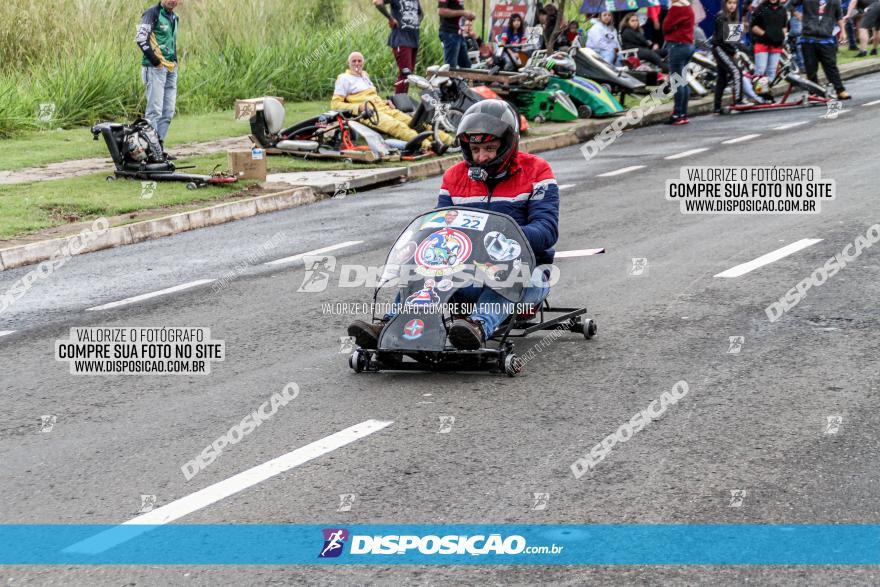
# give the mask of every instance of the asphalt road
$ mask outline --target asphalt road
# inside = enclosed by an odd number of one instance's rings
[[[561,278],[550,299],[559,306],[585,303],[600,326],[597,339],[565,334],[529,363],[519,378],[473,374],[353,374],[338,347],[352,316],[322,313],[322,302],[368,302],[366,289],[332,287],[322,293],[296,293],[304,277],[302,261],[270,266],[266,262],[351,241],[364,242],[332,251],[340,262],[380,266],[392,241],[410,218],[434,205],[440,178],[377,190],[136,245],[73,258],[49,279],[41,279],[0,318],[0,367],[4,384],[0,390],[0,523],[119,523],[137,516],[142,495],[155,495],[158,507],[365,420],[391,421],[386,428],[189,514],[180,523],[488,523],[557,524],[880,523],[878,382],[880,246],[869,249],[774,323],[764,309],[879,220],[876,161],[880,100],[880,74],[849,81],[854,98],[835,119],[823,118],[824,107],[695,119],[686,127],[659,126],[631,131],[587,163],[576,147],[545,153],[562,187],[560,251],[606,247],[607,254],[559,259]],[[880,575],[874,567],[633,567],[120,567],[0,567],[7,585],[230,584],[522,584],[647,583],[878,584]],[[664,181],[678,177],[681,166],[766,165],[820,165],[824,177],[836,179],[837,198],[816,215],[684,215],[663,194]],[[73,376],[54,356],[54,342],[83,326],[209,327],[213,338],[225,341],[227,357],[206,376]],[[291,381],[301,388],[297,398],[188,482],[179,467]],[[569,465],[681,379],[691,391],[658,420],[612,451],[590,474],[575,480]],[[734,279],[715,275],[802,239],[822,240]],[[90,308],[199,280],[217,279],[234,270],[234,278],[220,288],[207,284],[103,311]],[[0,272],[1,293],[33,268]],[[547,509],[532,509],[535,492],[550,494]],[[357,495],[350,511],[338,512],[341,494]],[[57,417],[50,433],[38,431],[42,414]],[[633,258],[647,258],[647,271],[633,276]],[[441,416],[455,416],[451,430],[439,435]],[[740,352],[729,352],[733,336],[743,336]],[[609,176],[600,175],[637,165],[643,168]],[[538,339],[517,346],[522,353]]]

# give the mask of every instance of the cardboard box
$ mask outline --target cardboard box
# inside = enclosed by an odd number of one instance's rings
[[[264,97],[258,98],[237,100],[235,104],[235,120],[248,120],[257,112],[262,110]],[[277,97],[272,97],[282,103],[284,102],[283,98]]]
[[[251,150],[241,151],[228,151],[229,166],[233,174],[238,178],[242,180],[254,180],[265,181],[267,177],[267,168],[266,153],[264,149],[259,148],[255,148]]]

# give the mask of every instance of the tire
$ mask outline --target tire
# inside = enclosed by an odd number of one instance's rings
[[[503,363],[504,371],[508,376],[513,377],[517,376],[522,371],[522,367],[519,363],[519,359],[515,353],[509,353],[504,356]]]
[[[587,119],[591,117],[593,112],[591,108],[587,105],[580,105],[577,109],[579,119],[580,118]]]
[[[598,330],[596,322],[592,319],[585,319],[583,326],[583,332],[584,338],[588,340],[593,338],[597,333]]]
[[[194,190],[198,189],[199,185],[194,182],[190,182],[186,184],[186,188],[189,190]]]
[[[108,183],[117,181],[115,176],[107,176],[105,179]]]
[[[364,371],[366,364],[366,357],[361,349],[355,349],[349,357],[349,367],[356,373],[360,373]]]

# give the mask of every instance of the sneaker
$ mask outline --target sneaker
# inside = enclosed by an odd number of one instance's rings
[[[676,124],[676,123],[680,118],[680,117],[676,115],[672,115],[665,123],[671,125]]]
[[[857,58],[865,57],[868,55],[866,51],[859,51],[856,55]]]
[[[846,91],[845,90],[837,92],[837,98],[840,100],[851,100],[851,95]]]
[[[354,338],[357,345],[362,348],[373,349],[377,349],[379,336],[383,329],[387,323],[386,321],[381,321],[371,324],[361,320],[357,320],[350,324],[347,331],[349,336]]]
[[[872,56],[877,56],[877,49],[875,48],[871,50],[869,54]]]
[[[685,116],[683,117],[678,118],[671,123],[673,125],[685,125],[690,123],[689,119]]]
[[[485,336],[481,322],[467,319],[455,320],[448,331],[449,339],[453,346],[460,350],[478,350],[485,344]]]

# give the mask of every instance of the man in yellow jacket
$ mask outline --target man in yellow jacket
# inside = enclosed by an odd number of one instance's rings
[[[412,119],[409,115],[396,109],[380,97],[374,85],[364,70],[364,56],[358,52],[352,52],[348,59],[348,69],[337,77],[330,106],[332,110],[350,110],[357,115],[363,112],[364,104],[369,102],[378,115],[379,125],[374,125],[366,120],[362,122],[384,134],[408,142],[416,137],[419,133],[409,126]],[[453,138],[441,131],[440,138],[446,144],[452,144]],[[423,150],[431,150],[431,138],[422,143]]]

